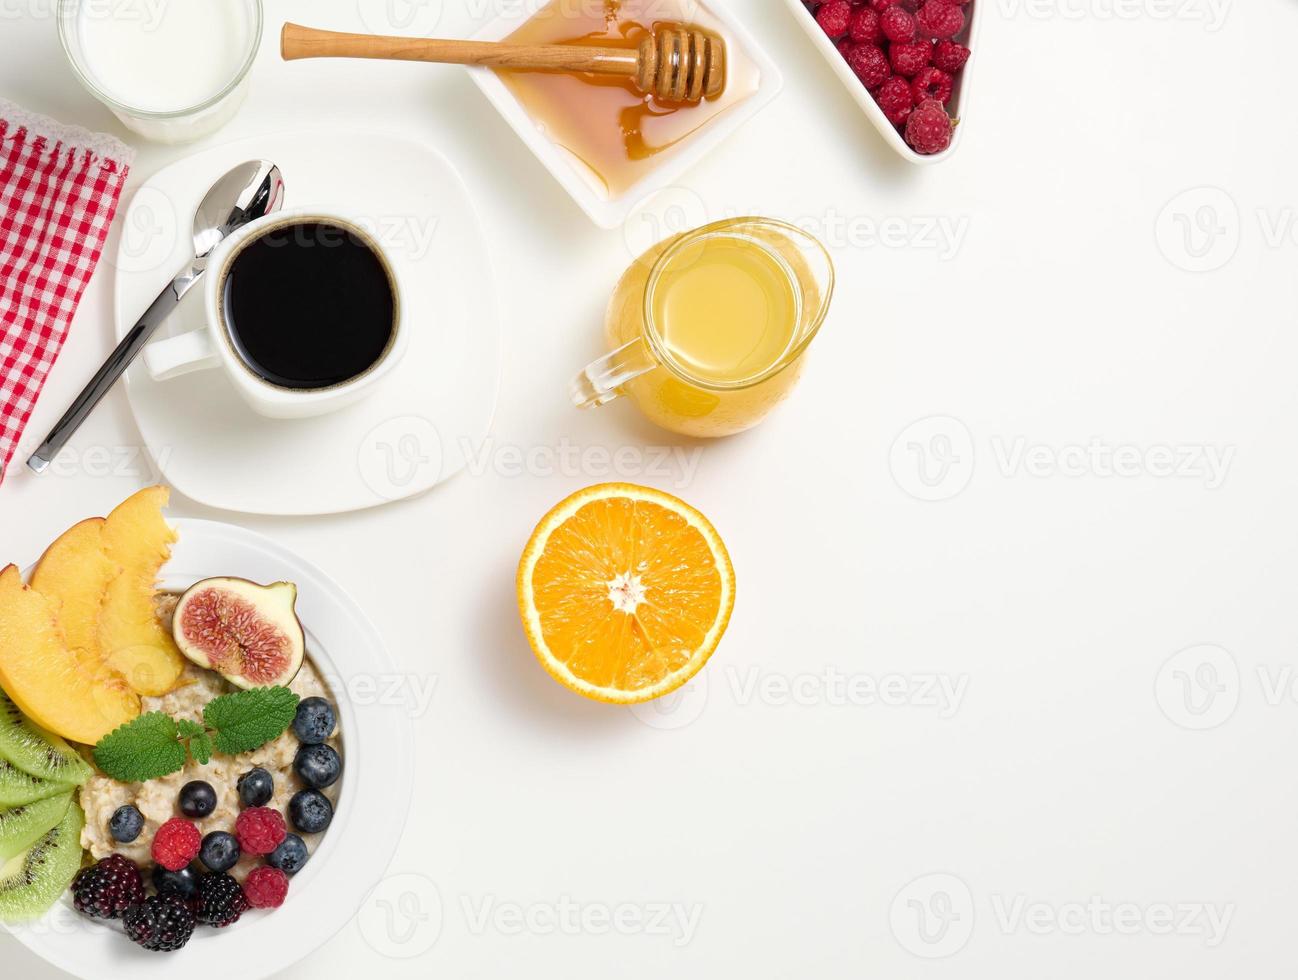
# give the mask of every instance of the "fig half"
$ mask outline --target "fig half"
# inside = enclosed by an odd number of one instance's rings
[[[286,581],[262,585],[241,578],[219,577],[199,581],[182,594],[173,614],[173,636],[181,652],[195,664],[217,672],[239,688],[288,685],[301,668],[305,646],[303,630],[295,612],[297,586]]]

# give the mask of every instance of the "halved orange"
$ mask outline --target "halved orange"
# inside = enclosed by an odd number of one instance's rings
[[[718,645],[733,608],[735,585],[733,567],[721,539],[704,515],[670,494],[633,484],[611,483],[588,487],[562,500],[537,525],[520,560],[516,585],[523,627],[540,662],[556,680],[576,692],[596,700],[626,704],[642,702],[671,692],[697,673]]]

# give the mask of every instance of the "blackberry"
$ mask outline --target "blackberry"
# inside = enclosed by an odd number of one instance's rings
[[[200,880],[196,917],[199,922],[217,928],[223,928],[236,922],[248,907],[242,888],[234,878],[224,872],[204,875]]]
[[[126,933],[131,940],[147,950],[167,952],[182,949],[191,938],[195,925],[195,917],[182,901],[174,897],[154,896],[130,908],[123,917]]]
[[[124,857],[114,854],[79,872],[73,882],[72,889],[76,910],[92,918],[113,919],[120,918],[129,908],[144,901],[146,896],[142,877],[136,865]]]

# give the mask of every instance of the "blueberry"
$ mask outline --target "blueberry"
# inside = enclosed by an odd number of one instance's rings
[[[205,781],[196,780],[188,782],[182,786],[179,795],[179,804],[181,811],[186,817],[195,818],[201,818],[209,816],[216,808],[217,796],[213,787]]]
[[[160,865],[155,865],[152,875],[153,884],[159,895],[174,895],[187,901],[195,897],[198,890],[199,876],[190,866],[178,871],[170,871]]]
[[[310,855],[302,838],[296,834],[288,833],[284,840],[266,859],[268,864],[283,871],[291,877],[297,873],[305,864],[308,860]]]
[[[113,838],[120,843],[129,843],[135,841],[141,834],[144,824],[144,818],[138,809],[132,805],[127,804],[120,807],[114,812],[109,821],[109,831]]]
[[[294,731],[299,741],[304,744],[320,744],[326,741],[334,731],[336,726],[336,715],[334,709],[325,699],[318,697],[309,697],[299,703],[293,725]]]
[[[211,872],[226,872],[237,863],[241,855],[241,849],[236,837],[228,832],[214,831],[203,837],[199,854],[199,859]]]
[[[333,818],[333,806],[323,794],[314,789],[305,789],[293,796],[289,804],[289,816],[295,828],[304,833],[320,833],[327,829]]]
[[[245,806],[254,807],[263,806],[269,803],[274,793],[274,783],[273,778],[269,772],[259,766],[241,775],[238,780],[237,785],[239,795]]]
[[[320,789],[330,786],[337,781],[341,774],[342,762],[337,752],[331,746],[319,744],[301,745],[296,754],[293,765],[296,772],[309,786]]]

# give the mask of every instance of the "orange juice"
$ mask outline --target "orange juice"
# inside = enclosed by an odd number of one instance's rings
[[[802,370],[801,355],[823,322],[832,288],[832,266],[822,246],[799,229],[770,219],[744,218],[720,222],[658,243],[637,259],[617,284],[606,315],[605,334],[611,353],[588,367],[574,382],[572,396],[579,405],[600,405],[623,393],[633,399],[646,417],[665,428],[688,435],[709,437],[731,434],[755,425],[793,388]]]
[[[792,270],[776,253],[752,239],[723,237],[697,240],[679,251],[660,269],[650,300],[653,318],[664,344],[674,361],[695,377],[713,382],[736,383],[758,376],[780,361],[792,343],[798,318],[799,299]]]

